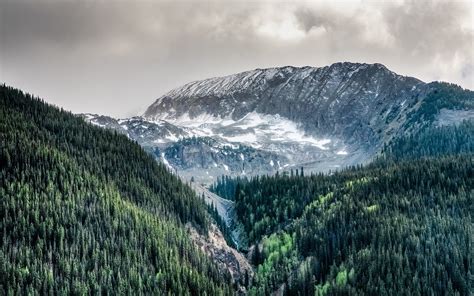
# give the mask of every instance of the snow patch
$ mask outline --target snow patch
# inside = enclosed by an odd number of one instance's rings
[[[90,123],[92,124],[103,128],[107,126],[105,124],[101,124],[94,120],[91,120]]]
[[[181,138],[176,136],[176,135],[169,133],[171,134],[169,134],[166,136],[164,137],[170,141],[175,142],[179,140]]]
[[[248,134],[244,134],[228,137],[227,137],[222,134],[221,133],[220,137],[230,142],[239,143],[244,143],[251,144],[257,142],[257,137],[255,134],[247,133]]]
[[[165,154],[163,153],[161,153],[162,162],[171,170],[173,170],[173,168],[165,157]]]
[[[316,147],[322,150],[327,150],[326,145],[332,142],[328,139],[320,139],[307,135],[300,127],[297,123],[277,114],[276,115],[262,114],[254,111],[249,113],[240,119],[234,120],[230,116],[224,117],[215,116],[208,113],[204,113],[197,116],[191,117],[187,112],[177,118],[172,111],[168,113],[160,115],[159,120],[163,120],[185,129],[189,136],[206,137],[213,137],[217,136],[226,142],[235,143],[241,143],[257,149],[266,149],[268,145],[276,142],[281,143],[294,143],[300,145],[308,145]],[[175,136],[168,136],[169,141],[177,141],[179,138]]]

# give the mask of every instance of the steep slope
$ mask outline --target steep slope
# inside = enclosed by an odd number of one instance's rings
[[[396,139],[393,143],[385,148],[384,157],[365,167],[353,167],[331,175],[318,175],[304,176],[300,173],[272,176],[256,177],[236,185],[230,182],[235,191],[235,205],[237,215],[254,246],[249,249],[257,270],[249,295],[268,295],[276,291],[285,295],[471,295],[474,290],[472,275],[474,271],[473,254],[474,172],[474,123],[470,121],[457,126],[445,126],[438,128],[430,128],[416,134]]]
[[[417,102],[417,98],[426,91],[425,84],[417,79],[398,75],[379,64],[336,63],[330,66],[319,68],[306,67],[300,68],[291,67],[260,69],[229,76],[209,79],[187,84],[164,95],[147,109],[144,116],[149,119],[165,119],[171,122],[183,118],[198,118],[204,115],[216,118],[228,118],[239,120],[252,112],[269,115],[278,115],[294,122],[302,127],[304,131],[313,136],[339,138],[347,144],[364,144],[368,148],[378,145],[381,136],[378,130],[389,132],[386,120],[388,116],[395,118],[401,113],[411,108]]]
[[[116,121],[116,125],[100,117],[88,115],[88,120],[99,125],[118,127],[150,151],[184,177],[189,178],[193,176],[201,182],[209,184],[222,174],[230,176],[268,174],[304,167],[306,171],[327,171],[370,161],[386,143],[397,137],[435,124],[454,124],[458,118],[474,117],[473,92],[443,83],[426,83],[414,78],[397,75],[380,64],[337,63],[326,67],[290,67],[259,69],[238,74],[192,82],[173,90],[157,99],[146,111],[142,117]]]
[[[0,294],[7,295],[23,292],[29,294],[150,294],[163,295],[167,293],[178,295],[193,293],[207,295],[232,294],[229,279],[208,257],[194,246],[185,227],[186,222],[204,235],[210,227],[206,207],[193,191],[137,145],[122,135],[94,127],[69,113],[50,106],[19,91],[2,85],[0,89],[0,249]]]

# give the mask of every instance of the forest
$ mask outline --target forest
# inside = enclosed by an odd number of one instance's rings
[[[211,223],[216,223],[230,243],[231,233],[213,205],[207,206],[190,188],[126,136],[85,123],[81,118],[16,89],[1,85],[0,94],[0,295],[88,295],[92,294],[117,295],[232,295],[236,293],[229,276],[193,244],[185,227],[190,224],[202,234],[206,233]],[[234,200],[237,223],[241,226],[247,244],[241,247],[255,268],[255,276],[247,282],[249,295],[269,295],[276,292],[285,295],[472,295],[474,283],[473,247],[474,179],[474,122],[466,121],[456,126],[428,126],[387,143],[378,158],[369,164],[350,167],[328,174],[309,174],[300,169],[274,175],[243,178],[221,177],[210,189],[226,198]],[[439,95],[450,95],[450,89],[441,88],[429,98],[437,106],[435,111],[422,106],[425,117],[434,120],[432,114],[449,105],[440,104]]]
[[[0,91],[0,295],[98,295],[141,295],[145,294],[164,295],[233,295],[229,276],[221,271],[206,255],[196,248],[189,238],[184,223],[190,223],[202,233],[206,233],[210,220],[207,207],[194,192],[138,145],[125,136],[87,124],[82,119],[13,88],[2,85]]]
[[[385,147],[380,157],[369,165],[350,167],[330,175],[318,174],[304,175],[303,170],[272,176],[260,176],[245,180],[223,178],[213,186],[215,191],[226,192],[234,190],[237,217],[249,238],[249,255],[257,271],[250,290],[250,295],[267,295],[277,290],[284,295],[471,295],[473,291],[473,256],[474,170],[474,123],[464,122],[457,126],[433,127],[395,140]]]

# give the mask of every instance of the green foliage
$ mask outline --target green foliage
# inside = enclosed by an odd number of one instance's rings
[[[338,175],[333,178],[328,178],[322,174],[312,175],[305,177],[298,174],[286,175],[270,176],[263,176],[255,177],[245,182],[238,183],[235,194],[236,212],[247,233],[251,242],[255,242],[261,239],[262,235],[269,235],[276,231],[284,229],[287,224],[302,214],[304,209],[316,196],[320,196],[323,201],[332,190],[344,182],[348,180],[349,176],[343,175]]]
[[[433,82],[429,84],[431,90],[424,99],[419,110],[416,111],[417,116],[412,119],[417,120],[421,119],[429,121],[433,121],[436,115],[442,108],[459,110],[466,109],[474,109],[474,92],[453,84],[442,82]]]
[[[336,285],[343,287],[343,286],[347,285],[347,270],[345,269],[341,270],[343,271],[339,271],[336,277]]]
[[[288,233],[281,233],[277,234],[273,234],[269,237],[264,239],[262,243],[262,252],[260,255],[265,259],[258,267],[257,273],[254,279],[254,286],[250,291],[249,295],[268,295],[275,289],[270,283],[284,282],[288,279],[287,276],[297,265],[296,251],[293,238]],[[256,248],[260,248],[258,245]]]
[[[233,178],[229,176],[225,175],[224,175],[220,177],[222,178],[218,178],[216,182],[210,186],[209,190],[223,198],[230,200],[234,200],[237,184],[242,184],[247,181],[246,177],[243,178],[239,177]]]
[[[192,244],[184,227],[184,223],[190,222],[203,233],[208,229],[208,216],[205,204],[184,184],[139,147],[124,136],[89,125],[81,119],[12,88],[0,86],[0,279],[0,294],[68,294],[79,295],[102,294],[150,294],[163,295],[169,293],[175,295],[198,294],[216,295],[231,294],[228,276],[221,273],[213,262]]]
[[[330,287],[330,284],[328,283],[323,284],[325,285],[320,285],[316,286],[315,295],[316,296],[324,296],[328,294],[328,291]]]
[[[367,205],[366,210],[370,213],[377,211],[378,207],[378,205],[370,205],[372,206],[368,206]]]
[[[297,253],[277,259],[281,261],[289,260],[299,268],[267,267],[268,263],[277,262],[271,253],[264,256],[265,260],[258,267],[253,291],[275,291],[283,284],[290,295],[329,294],[369,294],[412,295],[424,290],[435,295],[442,294],[449,289],[462,295],[468,295],[472,288],[469,278],[473,274],[472,255],[472,218],[474,199],[474,176],[473,155],[466,155],[393,163],[380,163],[356,170],[350,170],[325,177],[342,185],[333,190],[332,197],[321,202],[321,196],[315,196],[314,202],[308,203],[300,217],[285,225],[285,233],[293,238]],[[351,186],[343,186],[348,182],[339,182],[340,174],[353,179]],[[288,180],[281,177],[273,177],[275,187]],[[358,182],[363,174],[368,182]],[[346,266],[336,271],[334,266]],[[309,176],[306,182],[314,181]],[[271,244],[271,250],[277,249]]]
[[[366,167],[354,167],[329,175],[256,177],[243,184],[237,184],[235,196],[237,215],[253,241],[263,246],[261,258],[255,261],[257,272],[251,291],[256,295],[265,295],[278,290],[288,295],[469,295],[473,292],[472,274],[474,274],[473,249],[474,177],[473,133],[472,123],[466,122],[459,126],[426,129],[420,133],[397,140],[384,151],[384,156]],[[280,237],[291,237],[291,252],[274,252],[288,243]]]
[[[406,159],[415,159],[425,157],[429,157],[447,155],[453,155],[474,152],[474,121],[466,121],[457,126],[444,126],[425,129],[418,133],[404,137],[396,139],[389,145],[385,146],[383,150],[384,158],[394,161]]]

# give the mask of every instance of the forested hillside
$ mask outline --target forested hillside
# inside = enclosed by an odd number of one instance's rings
[[[457,125],[437,127],[430,128],[423,130],[418,133],[399,138],[383,148],[383,159],[397,161],[438,156],[464,154],[468,154],[474,152],[474,121],[465,121]]]
[[[88,125],[80,118],[51,106],[18,90],[2,85],[0,89],[0,295],[34,294],[88,295],[93,294],[130,294],[181,295],[190,294],[215,295],[232,294],[228,276],[219,271],[214,263],[192,244],[183,225],[188,222],[204,233],[208,227],[208,216],[206,207],[193,191],[125,136]]]
[[[213,207],[208,208],[193,191],[126,136],[89,125],[81,119],[12,88],[0,86],[0,295],[31,294],[86,295],[90,294],[221,295],[233,294],[229,276],[225,274],[189,240],[184,224],[189,223],[204,235],[209,227],[209,211],[219,224],[224,224]],[[305,174],[302,169],[248,179],[221,178],[210,190],[235,201],[235,212],[248,243],[249,255],[257,273],[249,284],[249,295],[268,295],[277,291],[285,295],[469,295],[473,293],[474,193],[474,123],[466,121],[456,126],[427,127],[386,144],[379,158],[369,165],[352,167],[328,174]]]
[[[257,268],[250,295],[266,295],[277,290],[288,295],[469,295],[473,293],[473,266],[474,160],[474,124],[466,122],[461,125],[426,129],[417,134],[398,139],[385,148],[383,156],[370,165],[363,167],[352,167],[333,174],[304,176],[301,170],[282,175],[257,177],[241,182],[225,180],[215,186],[225,193],[225,187],[234,188],[237,216],[249,238],[252,261]]]

